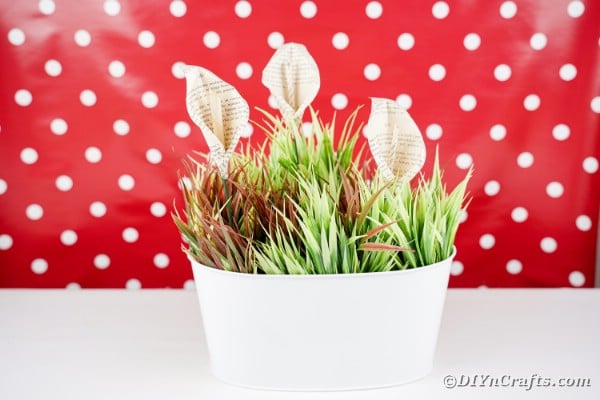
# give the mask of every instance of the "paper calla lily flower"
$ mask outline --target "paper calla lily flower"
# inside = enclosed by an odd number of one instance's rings
[[[317,64],[304,45],[293,43],[287,43],[278,49],[268,63],[263,71],[262,78],[262,84],[268,88],[284,118],[289,122],[294,121],[299,123],[305,110],[315,98],[320,87],[320,77]]]
[[[366,134],[371,152],[376,163],[384,178],[388,180],[395,179],[409,181],[419,172],[424,164],[426,155],[425,145],[420,130],[407,111],[400,106],[396,101],[383,98],[372,98],[371,112],[366,129]]]
[[[207,69],[197,66],[185,65],[184,70],[186,81],[186,107],[191,119],[201,130],[210,150],[211,161],[216,164],[221,176],[226,177],[228,173],[228,161],[239,141],[243,130],[247,127],[249,118],[249,107],[246,101],[233,86],[223,80]]]

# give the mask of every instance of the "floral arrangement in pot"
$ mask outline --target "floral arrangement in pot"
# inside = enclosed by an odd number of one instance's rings
[[[217,378],[234,384],[259,388],[297,390],[328,390],[379,387],[407,382],[426,375],[431,369],[460,215],[468,203],[467,185],[472,171],[451,191],[446,190],[437,152],[431,177],[417,176],[425,161],[425,147],[421,133],[409,114],[391,99],[371,98],[371,112],[365,130],[369,145],[355,149],[362,127],[357,121],[358,108],[340,127],[335,120],[325,124],[310,106],[321,84],[317,64],[302,44],[288,43],[279,48],[266,66],[261,79],[277,103],[281,118],[262,110],[263,120],[255,124],[266,133],[266,142],[255,148],[248,146],[236,153],[240,136],[249,123],[249,106],[236,89],[203,67],[185,66],[187,110],[192,120],[199,126],[209,146],[210,154],[186,160],[182,190],[184,205],[172,213],[194,273],[212,369]],[[310,131],[303,130],[302,117],[308,108],[311,118]],[[375,168],[364,152],[369,148]]]

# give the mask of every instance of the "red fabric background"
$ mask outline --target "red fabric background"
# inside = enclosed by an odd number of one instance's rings
[[[452,269],[451,287],[544,287],[593,285],[600,188],[598,165],[600,145],[600,2],[560,0],[470,1],[238,1],[20,1],[0,1],[0,287],[191,287],[191,272],[168,212],[178,197],[177,174],[182,157],[193,150],[207,150],[198,128],[191,124],[184,106],[185,87],[176,62],[203,65],[238,88],[251,105],[269,109],[268,91],[260,83],[261,71],[281,40],[305,43],[320,67],[322,86],[314,105],[329,120],[336,108],[339,120],[363,103],[360,119],[367,121],[369,96],[396,98],[408,108],[424,135],[430,156],[439,144],[448,182],[453,186],[473,161],[476,173],[471,185],[473,201],[457,238],[458,255]],[[465,95],[474,95],[475,107],[471,108]],[[104,204],[106,213],[98,212],[96,201]],[[431,155],[424,170],[431,170]],[[263,140],[257,132],[250,140]]]

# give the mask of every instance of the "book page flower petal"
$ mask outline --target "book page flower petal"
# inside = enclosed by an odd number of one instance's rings
[[[425,146],[420,130],[407,111],[400,107],[398,103],[390,99],[378,98],[372,98],[372,107],[367,126],[367,138],[371,152],[384,178],[388,180],[398,179],[402,181],[411,180],[420,170],[424,164],[426,155]]]
[[[320,87],[320,77],[317,64],[304,45],[293,43],[287,43],[279,48],[272,57],[263,71],[262,78],[263,85],[267,87],[275,100],[284,118],[288,121],[300,121],[305,110],[315,98]]]
[[[249,118],[249,107],[246,101],[234,87],[203,67],[187,65],[184,69],[186,81],[186,107],[192,121],[200,128],[209,147],[212,161],[216,164],[222,177],[227,175],[227,165],[230,157],[240,139],[243,129],[247,126]]]

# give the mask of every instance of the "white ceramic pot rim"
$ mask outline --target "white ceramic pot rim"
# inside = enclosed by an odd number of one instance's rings
[[[399,270],[380,272],[344,273],[336,274],[258,274],[234,272],[207,266],[196,261],[188,253],[188,258],[191,263],[215,274],[234,275],[239,276],[239,279],[262,280],[324,280],[333,279],[337,280],[344,279],[361,279],[373,277],[382,277],[403,274],[407,275],[417,273],[423,270],[429,270],[437,268],[441,268],[445,261],[454,258],[457,252],[456,246],[453,246],[453,251],[449,257],[436,263],[414,268]]]

